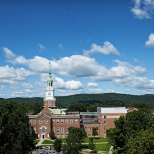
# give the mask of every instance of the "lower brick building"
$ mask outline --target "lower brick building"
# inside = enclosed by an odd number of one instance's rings
[[[120,116],[125,116],[128,112],[132,112],[134,110],[138,110],[135,108],[128,109],[124,107],[109,107],[111,108],[105,107],[99,107],[97,108],[97,112],[81,112],[79,113],[78,111],[74,112],[69,112],[68,113],[66,109],[60,109],[56,107],[56,100],[54,96],[54,90],[52,85],[53,83],[51,72],[51,71],[49,72],[46,89],[46,94],[44,100],[44,107],[42,111],[36,115],[28,115],[29,117],[29,122],[30,124],[33,128],[35,132],[38,136],[38,138],[44,139],[45,138],[50,138],[49,133],[53,130],[55,134],[56,137],[58,137],[62,138],[67,136],[68,134],[68,128],[71,127],[83,128],[86,130],[87,136],[92,136],[92,132],[93,128],[96,128],[99,137],[106,137],[106,130],[110,128],[114,128],[115,126],[114,124],[115,120],[119,119]]]

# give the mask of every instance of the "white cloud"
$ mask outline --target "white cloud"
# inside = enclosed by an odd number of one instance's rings
[[[120,55],[119,51],[115,48],[117,47],[114,47],[114,45],[107,41],[103,43],[105,44],[102,46],[100,46],[94,43],[91,45],[91,49],[90,50],[86,50],[82,51],[84,52],[84,55],[88,56],[88,55],[96,53],[100,53],[108,55],[106,54],[113,54]]]
[[[150,40],[146,41],[145,45],[150,47],[154,47],[154,33],[152,33],[149,35],[149,39]]]
[[[133,87],[139,89],[154,89],[154,81],[149,79],[145,77],[138,77],[146,73],[146,69],[144,67],[131,65],[127,62],[125,62],[118,60],[114,60],[115,65],[110,68],[108,68],[102,65],[99,65],[94,58],[88,57],[81,55],[73,55],[69,57],[64,57],[58,60],[49,60],[47,59],[42,57],[36,56],[35,57],[31,59],[27,59],[21,56],[17,56],[14,54],[13,58],[9,60],[15,64],[23,64],[33,71],[31,71],[21,68],[16,69],[8,66],[0,67],[0,72],[4,72],[0,74],[1,81],[0,79],[1,84],[5,83],[12,84],[17,84],[17,81],[25,80],[28,76],[34,75],[34,71],[36,73],[42,74],[40,76],[40,82],[36,81],[36,84],[40,86],[45,90],[46,82],[47,77],[49,70],[49,61],[51,62],[51,67],[53,74],[55,73],[66,76],[70,77],[79,78],[79,80],[75,80],[69,79],[68,81],[64,81],[64,80],[58,77],[53,75],[54,83],[54,87],[57,89],[64,89],[69,92],[67,93],[74,93],[74,91],[83,92],[84,90],[82,83],[79,81],[81,77],[93,79],[95,81],[110,81],[116,84],[125,85],[123,86],[129,87]],[[26,89],[27,92],[32,90],[32,85],[21,84],[22,87]],[[93,87],[98,85],[94,82],[91,82],[86,86]],[[20,57],[24,58],[24,63],[21,61],[16,59]],[[99,90],[96,91],[102,91],[98,89],[100,88],[95,88]]]
[[[39,48],[39,52],[43,52],[46,51],[46,47],[44,46],[40,43],[38,43]]]
[[[11,93],[11,97],[25,97],[25,93],[21,91],[15,91]]]
[[[64,80],[58,77],[55,77],[54,84],[55,88],[60,89],[68,89],[73,90],[82,89],[83,87],[82,83],[79,81],[72,80],[64,82]]]
[[[33,93],[35,91],[31,89],[26,89],[24,90],[28,93]]]
[[[83,93],[83,89],[73,90],[71,90],[67,89],[69,90],[63,89],[59,89],[57,90],[58,96],[66,96],[70,95],[79,94]]]
[[[90,87],[97,87],[99,85],[95,82],[88,82],[87,86]]]
[[[82,89],[83,87],[82,83],[79,81],[72,80],[68,81],[65,82],[63,79],[53,75],[53,87],[56,89],[60,89],[75,90]],[[42,73],[40,76],[40,82],[37,82],[38,85],[42,87],[45,87],[46,85],[46,83],[48,75],[47,73]]]
[[[5,47],[2,48],[5,53],[6,58],[11,59],[15,57],[15,55],[12,51]]]
[[[23,87],[29,89],[33,89],[33,85],[32,84],[23,82],[21,85]]]
[[[93,89],[88,89],[88,93],[93,93],[97,94],[102,93],[115,93],[116,91],[112,89],[107,89],[95,88],[91,88]]]
[[[154,80],[151,80],[145,77],[140,77],[132,76],[128,76],[130,77],[119,79],[115,79],[114,82],[118,84],[122,84],[128,87],[131,87],[139,89],[154,89]]]
[[[152,12],[153,14],[154,6],[154,0],[133,0],[134,6],[135,7],[131,8],[131,12],[133,13],[136,18],[141,19],[145,19],[143,18],[147,19],[151,18]]]
[[[144,74],[146,71],[146,69],[140,66],[134,66],[126,62],[123,62],[119,60],[114,60],[114,61],[116,65],[116,66],[111,67],[110,69],[104,68],[103,69],[103,70],[100,69],[97,75],[93,77],[96,80],[101,80],[114,81],[115,79],[119,79],[128,77],[133,75],[137,75]]]
[[[34,73],[30,71],[23,68],[18,68],[16,69],[12,67],[10,67],[7,65],[5,66],[0,67],[0,73],[1,71],[0,76],[0,83],[4,83],[13,84],[16,82],[14,81],[19,81],[24,80],[30,76],[35,74]]]

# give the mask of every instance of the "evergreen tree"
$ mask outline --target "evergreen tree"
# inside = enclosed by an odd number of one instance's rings
[[[89,138],[89,143],[88,148],[92,150],[94,150],[95,146],[94,141],[93,143],[93,138]]]
[[[93,128],[92,131],[92,136],[94,136],[94,137],[98,135],[97,130],[97,128]]]
[[[82,144],[82,141],[86,136],[85,130],[81,128],[77,128],[71,127],[69,129],[69,133],[66,139],[66,144],[63,145],[63,153],[66,154],[79,154],[80,150],[81,152],[82,147],[81,142]]]
[[[49,134],[49,135],[51,139],[55,139],[56,138],[55,134],[53,130],[51,130]]]
[[[62,143],[61,139],[56,138],[53,144],[55,150],[59,153],[61,151],[62,147]]]

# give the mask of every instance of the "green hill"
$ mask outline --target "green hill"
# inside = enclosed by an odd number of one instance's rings
[[[61,103],[64,108],[70,104],[79,103],[85,103],[90,104],[99,103],[97,104],[106,102],[113,103],[137,103],[154,104],[154,95],[149,94],[147,95],[130,95],[126,94],[110,93],[107,93],[103,94],[80,94],[65,96],[57,96],[56,98],[57,104],[60,103]],[[30,98],[22,98],[18,97],[16,98],[2,99],[2,100],[18,102],[19,103],[23,103],[38,102],[42,103],[43,102],[43,98],[38,97]]]

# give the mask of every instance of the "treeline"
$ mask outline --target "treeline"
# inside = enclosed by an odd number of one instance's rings
[[[141,103],[150,104],[154,104],[154,95],[150,94],[146,95],[130,95],[126,94],[112,93],[106,93],[104,94],[80,94],[65,96],[56,96],[56,99],[57,103],[61,103],[62,107],[66,107],[70,105],[70,104],[79,103],[87,104],[91,104],[98,103],[96,104],[107,103],[113,103],[117,104],[118,103]],[[15,98],[3,99],[4,100],[12,101],[14,102],[21,103],[38,102],[43,102],[43,98],[38,97],[30,98],[23,98],[17,97],[19,98]],[[0,101],[2,99],[1,97]]]
[[[91,112],[95,112],[97,111],[97,107],[120,107],[118,106],[125,107],[132,107],[143,108],[147,106],[151,108],[153,108],[154,106],[154,95],[141,95],[139,96],[135,95],[131,95],[112,93],[109,93],[105,94],[81,94],[66,96],[62,96],[56,97],[56,103],[58,108],[67,108],[69,112],[70,111],[78,111],[83,112],[87,111]],[[12,101],[13,102],[22,103],[23,107],[25,108],[27,112],[31,110],[34,113],[32,114],[36,114],[40,112],[43,108],[43,98],[37,97],[33,97],[35,98],[14,98],[4,99],[0,99],[0,102],[6,101],[10,102]]]
[[[132,112],[128,113],[125,117],[120,117],[119,120],[115,121],[115,128],[110,128],[112,129],[107,130],[107,136],[109,139],[110,143],[113,147],[114,151],[112,152],[115,154],[153,154],[154,152],[154,125],[153,127],[154,121],[154,117],[152,114],[150,109],[146,108],[142,109],[138,109],[140,110]]]

